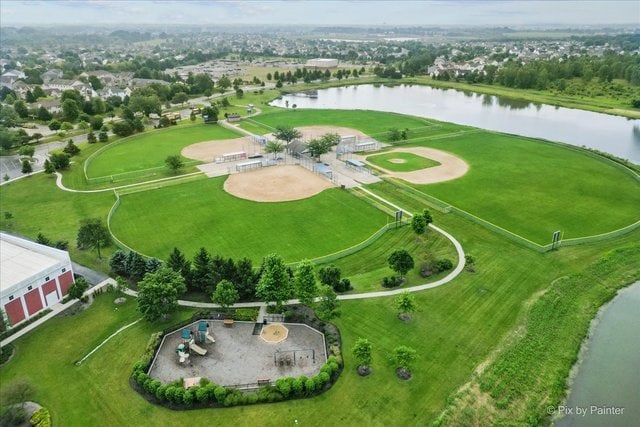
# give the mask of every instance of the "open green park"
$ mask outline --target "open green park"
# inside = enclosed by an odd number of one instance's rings
[[[485,422],[512,425],[543,418],[546,405],[559,405],[564,382],[596,308],[614,295],[615,290],[640,277],[640,228],[602,240],[540,253],[461,215],[431,209],[435,224],[454,236],[475,260],[474,272],[465,270],[449,284],[414,294],[418,309],[409,322],[398,320],[392,297],[341,301],[341,316],[333,321],[340,329],[345,370],[330,390],[314,398],[231,408],[173,411],[148,402],[129,385],[131,369],[146,347],[150,334],[192,316],[193,309],[182,307],[170,320],[138,323],[120,333],[79,366],[73,364],[116,330],[140,318],[133,298],[115,310],[113,293],[100,294],[88,309],[74,315],[56,317],[15,342],[15,356],[0,368],[0,385],[27,378],[36,388],[35,400],[49,408],[55,425],[169,425],[205,423],[272,426],[298,423],[302,425],[429,425],[444,413],[443,424],[460,425],[477,422],[478,414],[486,414]],[[77,250],[74,243],[80,220],[93,217],[110,218],[111,231],[121,242],[142,253],[164,259],[175,245],[190,257],[201,245],[218,255],[259,259],[267,253],[278,252],[289,262],[331,254],[358,244],[392,220],[386,213],[346,190],[330,189],[308,199],[277,203],[258,203],[236,198],[223,191],[224,177],[178,181],[173,185],[145,185],[120,196],[119,207],[114,192],[74,193],[57,189],[54,177],[38,174],[0,187],[4,215],[0,215],[0,229],[33,238],[40,232],[53,239],[69,240],[72,259],[105,271],[109,268],[93,252]],[[430,206],[434,197],[536,243],[547,244],[556,228],[564,231],[566,239],[610,232],[640,221],[640,181],[611,161],[555,144],[395,114],[366,111],[271,111],[241,123],[263,133],[276,126],[330,125],[352,127],[387,143],[388,128],[409,129],[409,139],[401,145],[431,147],[457,155],[470,165],[469,173],[455,180],[431,185],[398,184],[386,180],[367,188],[412,213]],[[161,166],[163,158],[194,142],[229,138],[231,132],[216,126],[193,126],[144,133],[114,146],[87,145],[70,170],[62,173],[67,188],[92,189],[83,177],[83,161],[99,149],[89,168],[96,176]],[[360,250],[332,261],[351,279],[356,292],[380,291],[380,278],[392,273],[385,260],[394,249],[406,248],[418,262],[428,253],[458,261],[451,242],[433,229],[418,238],[407,226],[386,232]],[[415,348],[418,355],[410,381],[399,380],[388,355],[400,344]],[[351,349],[357,337],[369,338],[373,346],[372,375],[359,377]],[[518,393],[506,393],[514,387],[513,370],[538,381],[520,381]],[[413,269],[405,286],[412,286],[443,277],[424,279]],[[544,298],[545,292],[555,297],[552,311]],[[549,342],[532,350],[527,345],[532,342]],[[474,392],[464,394],[465,384]],[[474,374],[481,365],[487,371]]]

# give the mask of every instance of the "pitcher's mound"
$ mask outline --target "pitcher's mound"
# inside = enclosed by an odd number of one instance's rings
[[[254,171],[231,174],[224,183],[224,190],[231,194],[244,199],[261,202],[274,202],[298,200],[310,197],[319,193],[326,189],[334,187],[331,182],[298,165],[269,166]]]

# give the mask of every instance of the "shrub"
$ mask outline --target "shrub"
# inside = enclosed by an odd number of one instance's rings
[[[214,391],[214,394],[216,401],[221,403],[225,401],[225,397],[227,396],[227,390],[226,388],[221,386],[217,386]]]
[[[196,391],[192,388],[184,391],[182,402],[183,401],[184,405],[188,406],[192,406],[195,400],[196,396]]]
[[[396,276],[390,276],[388,277],[384,277],[382,281],[382,286],[386,288],[392,288],[400,286],[402,284],[402,280],[400,277]]]
[[[158,389],[161,387],[162,383],[158,380],[151,380],[151,381],[145,389],[151,394],[155,395]]]
[[[172,402],[179,404],[183,403],[184,401],[185,390],[181,387],[175,387],[175,390],[173,396]]]
[[[195,398],[198,402],[203,403],[204,403],[208,400],[209,400],[208,390],[207,390],[206,386],[204,387],[195,387],[190,390],[194,391]]]
[[[296,396],[300,396],[303,394],[304,388],[304,383],[306,379],[307,378],[303,376],[295,379],[292,385],[292,387],[293,391]]]
[[[167,400],[166,392],[167,388],[165,385],[160,385],[156,390],[155,395],[158,400]]]
[[[435,262],[435,269],[439,272],[441,272],[449,270],[453,268],[453,262],[448,259],[442,259]]]
[[[322,385],[323,386],[329,383],[330,381],[330,374],[326,372],[321,372],[318,374],[318,378],[319,378]]]
[[[352,285],[351,284],[350,279],[346,278],[342,278],[339,283],[338,287],[335,290],[338,292],[345,292],[353,289]]]
[[[30,419],[31,425],[35,427],[47,427],[51,426],[51,419],[49,411],[45,408],[41,408],[34,412]]]
[[[279,392],[286,398],[290,395],[291,391],[291,385],[287,378],[279,378],[276,382],[276,387]]]
[[[308,395],[312,394],[315,392],[316,388],[316,384],[313,378],[309,378],[304,381],[305,394]]]
[[[172,402],[175,401],[176,397],[175,396],[178,389],[177,387],[173,386],[170,386],[166,387],[164,395],[165,395],[165,400]]]

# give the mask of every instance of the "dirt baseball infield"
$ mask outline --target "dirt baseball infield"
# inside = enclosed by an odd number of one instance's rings
[[[298,165],[281,165],[266,167],[246,172],[231,174],[224,183],[224,190],[231,194],[244,199],[261,202],[276,202],[298,200],[310,197],[326,189],[334,187],[331,182]]]

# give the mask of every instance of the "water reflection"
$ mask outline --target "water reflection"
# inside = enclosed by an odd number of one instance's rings
[[[640,151],[639,136],[640,120],[548,105],[490,95],[482,95],[467,91],[463,92],[453,89],[439,89],[426,86],[397,84],[390,85],[368,84],[318,90],[318,98],[305,98],[286,95],[280,100],[273,101],[273,105],[284,107],[286,101],[297,104],[299,108],[364,109],[402,113],[492,130],[562,142],[610,153],[618,157],[640,164]]]

